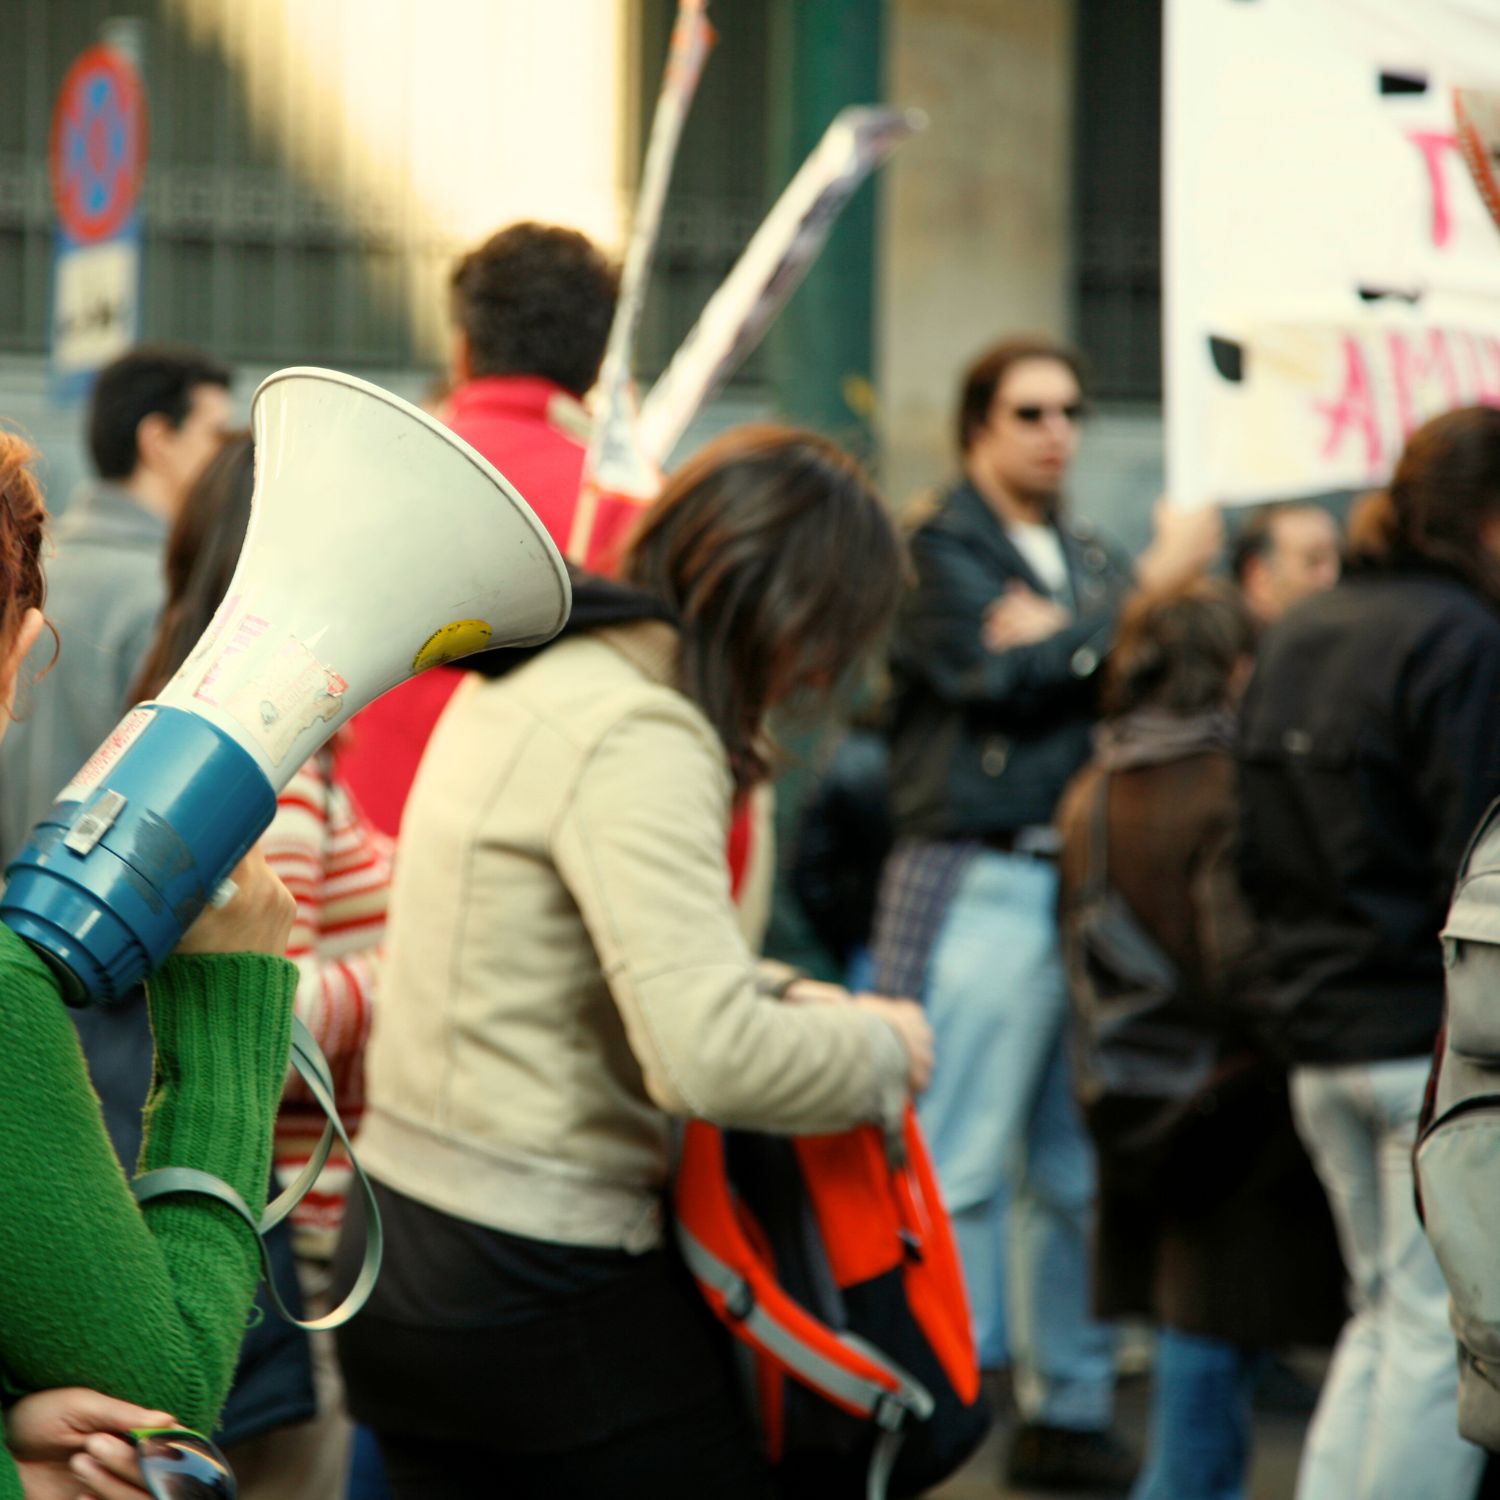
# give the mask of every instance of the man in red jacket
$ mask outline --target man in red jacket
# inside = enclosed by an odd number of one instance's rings
[[[451,279],[450,393],[437,415],[500,470],[530,505],[560,549],[567,547],[587,449],[589,422],[580,400],[595,382],[613,315],[618,283],[617,271],[593,243],[574,230],[523,221],[498,232],[458,262]],[[462,676],[459,668],[433,668],[373,703],[354,720],[339,762],[344,778],[371,821],[388,834],[397,834],[404,804],[431,730]]]

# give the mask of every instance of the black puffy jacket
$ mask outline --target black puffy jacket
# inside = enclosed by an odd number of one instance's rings
[[[1438,938],[1463,850],[1484,809],[1500,790],[1500,615],[1459,579],[1435,572],[1369,571],[1349,574],[1335,589],[1301,603],[1266,635],[1241,716],[1241,876],[1264,932],[1272,972],[1279,1047],[1292,1062],[1338,1064],[1417,1056],[1430,1052],[1441,1020],[1444,972]]]
[[[983,646],[984,611],[1015,581],[1047,594],[981,494],[965,480],[947,491],[910,539],[916,581],[901,606],[892,652],[892,788],[898,834],[935,838],[998,836],[1051,821],[1062,790],[1090,754],[1098,669],[1111,643],[1118,606],[1132,582],[1131,562],[1090,527],[1062,518],[1058,530],[1068,568],[1074,621],[1047,640],[997,653]]]

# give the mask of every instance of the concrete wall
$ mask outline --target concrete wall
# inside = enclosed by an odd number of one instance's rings
[[[882,476],[887,493],[899,505],[952,472],[957,464],[951,426],[959,376],[971,357],[1006,332],[1032,331],[1071,337],[1071,146],[1074,8],[1071,0],[890,0],[887,98],[926,109],[932,121],[928,132],[905,146],[885,170],[878,272],[877,336],[882,406]],[[1098,521],[1134,551],[1149,537],[1150,508],[1162,487],[1162,429],[1159,409],[1115,406],[1094,415],[1069,487],[1074,512]]]
[[[958,377],[970,358],[1007,330],[1066,334],[1068,319],[1073,4],[1068,0],[890,0],[886,96],[894,103],[922,107],[932,120],[927,132],[905,146],[885,170],[880,249],[877,332],[882,410],[883,479],[897,503],[950,471],[955,460],[949,430]]]

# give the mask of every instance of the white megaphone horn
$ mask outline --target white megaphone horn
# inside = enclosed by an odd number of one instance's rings
[[[334,731],[370,701],[415,673],[486,647],[537,643],[555,635],[567,619],[572,599],[564,563],[539,521],[509,483],[474,449],[421,411],[371,384],[333,371],[294,367],[269,376],[252,399],[257,474],[248,533],[226,597],[186,662],[156,699],[133,708],[70,782],[7,869],[0,919],[42,952],[73,1002],[122,997],[165,957],[274,815],[277,792]]]

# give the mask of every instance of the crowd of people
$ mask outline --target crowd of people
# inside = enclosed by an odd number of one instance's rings
[[[0,1499],[142,1494],[128,1430],[180,1421],[217,1433],[246,1497],[425,1500],[462,1495],[768,1496],[777,1493],[726,1336],[666,1233],[676,1118],[793,1136],[900,1123],[914,1100],[959,1246],[980,1366],[1007,1372],[1016,1414],[1003,1472],[1017,1488],[1202,1500],[1245,1496],[1256,1383],[1289,1346],[1333,1348],[1303,1454],[1298,1500],[1472,1500],[1486,1454],[1460,1438],[1446,1286],[1413,1207],[1411,1152],[1444,997],[1439,933],[1465,844],[1500,782],[1500,411],[1452,411],[1414,433],[1386,489],[1356,506],[1347,535],[1322,505],[1278,503],[1229,528],[1216,508],[1159,504],[1150,545],[1134,559],[1068,511],[1066,486],[1085,418],[1085,367],[1074,350],[1034,336],[992,346],[960,380],[953,478],[897,520],[856,461],[822,436],[770,424],[727,431],[671,473],[609,577],[573,570],[573,616],[556,641],[433,668],[371,706],[293,777],[230,902],[207,911],[139,996],[69,1017],[49,968],[0,927],[0,1124],[7,1197],[0,1223],[0,1364],[8,1393]],[[162,689],[220,606],[248,524],[255,464],[251,435],[231,429],[230,371],[192,351],[142,346],[100,372],[87,421],[95,478],[51,531],[25,443],[0,434],[0,857],[15,855],[37,817],[128,708]],[[615,269],[581,234],[527,222],[493,235],[451,277],[452,364],[434,411],[513,481],[561,549],[574,529],[594,384],[616,299]],[[335,1336],[252,1315],[258,1246],[240,1219],[192,1195],[134,1205],[127,1174],[161,1165],[196,1167],[228,1181],[255,1211],[309,1162],[320,1126],[309,1096],[284,1079],[293,1010],[322,1045],[385,1226],[385,1265],[368,1305]],[[367,1223],[337,1153],[293,1220],[267,1237],[282,1291],[316,1316],[355,1281]],[[784,714],[839,713],[854,679],[873,681],[775,876],[767,792],[785,758],[775,736]],[[1128,1030],[1097,1025],[1113,974],[1107,930],[1150,957],[1157,1081],[1118,1084]],[[1144,1455],[1115,1430],[1120,1321],[1154,1330],[1153,1411]],[[847,985],[817,980],[761,954],[771,900],[801,900]]]

